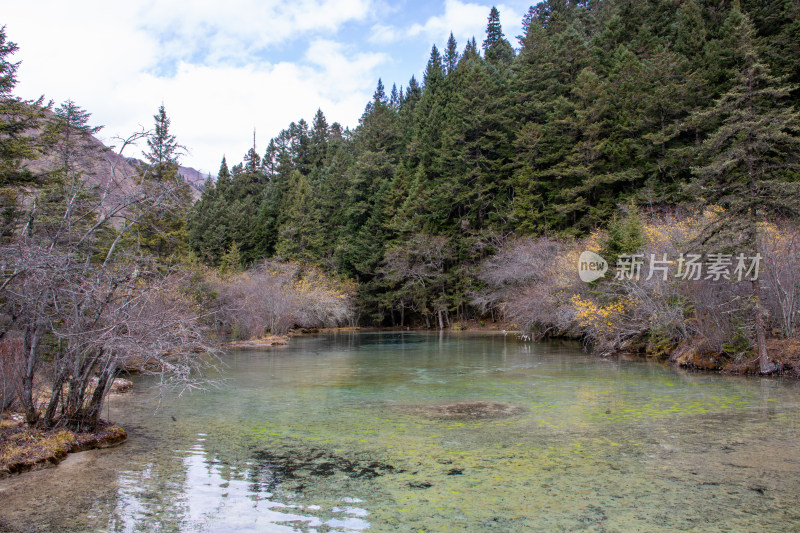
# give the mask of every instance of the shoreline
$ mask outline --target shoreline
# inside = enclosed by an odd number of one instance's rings
[[[125,442],[127,434],[123,428],[109,421],[100,420],[97,431],[78,433],[63,429],[46,430],[26,427],[22,416],[17,413],[4,413],[0,422],[0,479],[27,472],[58,466],[69,454],[89,450],[115,447]],[[683,343],[668,355],[634,350],[620,350],[606,354],[594,354],[598,357],[634,357],[644,359],[657,360],[677,370],[733,376],[759,377],[757,358],[737,361],[725,355],[709,349],[701,343]],[[222,347],[242,349],[286,346],[292,337],[299,336],[352,331],[419,332],[439,332],[451,334],[501,334],[514,337],[523,342],[536,342],[518,330],[506,330],[494,325],[487,327],[448,329],[441,330],[425,328],[362,328],[358,327],[309,329],[295,330],[286,335],[222,343]],[[782,339],[769,339],[768,346],[770,359],[778,365],[779,370],[768,377],[800,379],[800,340]],[[542,339],[548,341],[559,341],[580,342],[580,338],[562,337]]]
[[[767,340],[767,348],[770,360],[778,365],[778,370],[770,374],[760,374],[757,359],[736,360],[723,353],[708,349],[703,342],[687,342],[674,348],[668,353],[649,353],[645,350],[629,350],[621,349],[608,353],[593,353],[598,357],[636,357],[644,359],[654,359],[680,370],[735,376],[763,377],[768,376],[800,380],[800,339],[784,339],[772,338]],[[502,323],[487,323],[483,327],[470,324],[465,327],[443,329],[405,326],[377,327],[310,328],[292,331],[282,338],[288,341],[291,337],[296,336],[353,331],[374,332],[439,332],[451,334],[501,334],[517,338],[524,342],[561,341],[582,342],[581,338],[565,336],[554,336],[532,341],[531,336],[517,329],[504,329]],[[229,343],[225,346],[244,347],[267,347],[271,344],[260,344],[256,341],[244,341],[241,346]]]
[[[71,454],[93,449],[109,448],[119,446],[127,440],[127,434],[123,428],[105,420],[101,420],[96,431],[78,433],[64,429],[53,429],[47,430],[28,427],[20,415],[5,413],[0,424],[0,475],[1,479],[28,472],[56,466]]]

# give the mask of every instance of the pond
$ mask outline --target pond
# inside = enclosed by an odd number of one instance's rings
[[[528,343],[504,334],[355,332],[293,338],[287,347],[230,352],[217,387],[181,394],[159,392],[152,378],[136,378],[134,393],[112,399],[108,415],[128,430],[130,439],[119,448],[74,454],[58,467],[0,481],[0,518],[21,529],[64,531],[473,531],[784,531],[800,529],[800,438],[800,386],[794,381],[687,373],[647,360],[604,359],[585,353],[579,344],[564,342]]]

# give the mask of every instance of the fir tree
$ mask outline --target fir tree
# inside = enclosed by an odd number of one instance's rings
[[[458,51],[457,43],[451,31],[448,39],[443,60],[444,68],[446,74],[450,74],[455,70],[460,58]]]
[[[754,29],[749,18],[734,5],[725,26],[735,32],[735,54],[743,59],[730,89],[710,108],[698,113],[697,119],[719,125],[704,141],[699,151],[699,165],[693,169],[696,179],[689,190],[705,202],[723,208],[716,222],[707,228],[705,239],[707,245],[739,245],[738,251],[756,255],[759,223],[769,217],[782,216],[800,220],[800,184],[797,179],[798,157],[800,150],[800,119],[795,111],[782,104],[787,100],[793,87],[780,78],[771,75],[768,68],[759,58],[756,47]],[[759,280],[753,281],[753,293],[755,302],[756,344],[761,372],[767,373],[775,370],[775,365],[768,359],[765,346],[765,332]]]
[[[695,0],[689,0],[682,3],[679,9],[674,49],[688,58],[698,57],[703,51],[706,41],[707,32],[705,23],[702,17],[701,11]]]
[[[387,99],[385,91],[384,86],[381,79],[379,78],[375,91],[373,95],[373,103],[379,103],[387,104]]]
[[[157,114],[153,116],[154,120],[154,130],[147,140],[149,151],[144,153],[151,179],[158,181],[166,181],[175,177],[178,170],[178,160],[183,148],[177,142],[175,136],[170,133],[171,121],[166,114],[165,108],[163,104],[159,108]]]
[[[493,6],[487,21],[486,38],[483,43],[483,47],[485,52],[485,57],[488,62],[493,64],[510,65],[514,57],[514,51],[510,44],[504,37],[500,23],[499,16],[499,11]]]
[[[285,203],[286,218],[280,229],[280,235],[276,248],[276,253],[283,258],[308,262],[314,261],[317,257],[316,253],[320,244],[319,240],[320,234],[319,229],[320,223],[312,207],[313,200],[311,187],[306,176],[295,169],[289,179],[287,197]]]
[[[0,188],[0,202],[5,209],[4,219],[15,210],[16,203],[14,191],[5,187],[33,180],[33,175],[26,167],[26,161],[35,159],[40,155],[37,149],[31,132],[35,129],[44,115],[41,108],[43,98],[36,101],[23,100],[12,95],[17,83],[16,75],[20,62],[11,62],[11,58],[18,50],[17,44],[8,40],[6,34],[6,26],[1,26],[0,31]]]
[[[141,169],[143,182],[152,195],[161,197],[162,201],[142,214],[135,226],[136,244],[144,251],[153,255],[165,265],[185,258],[188,251],[188,238],[187,217],[191,202],[191,195],[188,184],[180,177],[178,161],[183,147],[177,143],[175,136],[170,133],[171,122],[162,103],[154,117],[154,129],[147,141],[149,150],[144,154],[147,165]]]
[[[393,84],[389,99],[389,105],[395,109],[399,109],[402,102],[402,87],[399,92],[396,85],[397,84]]]
[[[434,44],[431,49],[429,60],[423,75],[423,84],[426,89],[430,88],[433,89],[444,79],[444,67],[442,62],[442,58],[437,48]]]
[[[497,42],[504,38],[499,17],[499,12],[495,6],[493,6],[489,14],[486,32],[486,37],[483,43],[483,50],[486,52]]]
[[[231,177],[231,173],[229,169],[227,163],[226,158],[227,157],[223,156],[217,176],[216,185],[217,189],[223,191],[230,185]]]

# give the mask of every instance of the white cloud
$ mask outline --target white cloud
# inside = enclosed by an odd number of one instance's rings
[[[32,99],[43,93],[57,102],[70,98],[93,114],[94,123],[107,125],[102,133],[106,140],[133,132],[139,124],[149,128],[158,105],[163,101],[179,141],[192,150],[185,163],[203,170],[216,171],[222,153],[237,162],[250,145],[252,127],[257,127],[259,145],[298,118],[311,119],[317,108],[322,108],[329,120],[354,127],[373,91],[378,76],[407,76],[420,65],[416,46],[406,46],[390,55],[363,50],[358,43],[366,37],[350,30],[370,31],[370,42],[383,44],[405,40],[443,45],[452,29],[462,48],[467,38],[482,39],[490,4],[482,5],[479,0],[444,0],[441,14],[404,27],[393,24],[402,9],[411,13],[412,5],[381,0],[196,0],[191,3],[160,0],[117,2],[94,0],[39,0],[35,2],[6,2],[0,23],[7,24],[8,38],[21,46],[14,60],[22,60],[16,94]],[[513,36],[523,13],[498,5],[507,35]],[[392,70],[404,60],[415,63],[403,73]]]
[[[387,44],[395,42],[401,39],[405,36],[403,32],[392,26],[376,24],[372,26],[368,40],[373,43],[378,44]]]
[[[194,0],[190,5],[180,2],[167,2],[153,0],[138,13],[142,28],[161,37],[171,56],[191,61],[199,57],[208,58],[211,62],[222,60],[243,60],[271,45],[279,44],[308,32],[335,31],[347,22],[363,20],[370,11],[370,0],[295,0],[288,2],[281,0],[258,1],[254,0]]]
[[[415,23],[406,28],[400,28],[377,24],[372,27],[370,41],[377,44],[385,44],[399,41],[405,39],[423,39],[435,42],[443,46],[451,32],[459,43],[463,43],[475,36],[479,46],[484,37],[488,17],[492,4],[481,4],[456,0],[445,0],[444,5],[444,12],[429,18],[423,23]],[[524,13],[514,8],[499,3],[498,8],[501,15],[501,20],[506,36],[512,44],[516,44],[515,36],[519,33],[520,22]]]
[[[17,93],[30,99],[42,93],[58,102],[70,98],[93,114],[94,123],[107,125],[101,134],[107,139],[134,131],[139,124],[151,128],[153,114],[163,100],[178,140],[192,151],[184,163],[215,172],[224,152],[232,163],[239,160],[250,145],[252,128],[257,127],[260,144],[299,117],[310,120],[319,106],[331,121],[354,125],[370,95],[375,81],[374,69],[389,58],[382,54],[361,52],[326,38],[348,22],[363,20],[369,13],[371,0],[300,0],[296,2],[244,0],[180,2],[115,3],[95,1],[67,2],[50,0],[31,3],[17,2],[4,7],[3,19],[9,39],[21,45],[15,60],[22,60]],[[294,62],[268,59],[282,56],[290,46]]]
[[[452,31],[457,40],[467,40],[474,36],[479,39],[485,29],[488,10],[486,6],[473,3],[464,3],[458,0],[446,0],[445,5],[445,10],[442,15],[430,17],[424,24],[416,23],[409,28],[406,33],[409,37],[426,37],[430,39],[440,39],[447,36]]]
[[[275,135],[293,121],[304,118],[309,122],[318,108],[322,108],[330,122],[338,121],[350,124],[360,115],[369,96],[373,80],[372,69],[383,60],[380,54],[361,54],[349,59],[338,43],[314,41],[306,54],[312,63],[326,62],[324,69],[284,62],[272,65],[208,66],[180,63],[175,75],[169,78],[160,78],[150,74],[142,74],[115,93],[115,100],[129,102],[132,108],[123,127],[124,131],[133,131],[144,116],[149,127],[157,104],[163,101],[172,122],[172,130],[180,142],[189,148],[190,154],[184,159],[204,170],[215,171],[224,153],[231,163],[238,162],[252,143],[251,131],[257,129],[258,150],[263,153],[265,140]]]

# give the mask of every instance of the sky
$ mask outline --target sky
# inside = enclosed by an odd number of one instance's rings
[[[252,144],[255,129],[257,150],[262,156],[268,141],[293,121],[304,119],[310,123],[316,110],[321,108],[328,121],[355,128],[380,78],[389,92],[393,84],[405,86],[413,74],[420,80],[433,43],[442,50],[452,30],[461,50],[472,36],[481,44],[492,3],[478,0],[411,1],[357,0],[259,0],[129,1],[125,2],[40,0],[25,2],[5,2],[0,17],[8,39],[20,46],[12,61],[21,61],[15,95],[31,100],[42,95],[57,105],[69,98],[92,114],[92,125],[104,125],[98,137],[110,145],[142,128],[151,129],[155,112],[162,103],[171,121],[171,131],[187,150],[180,163],[215,175],[224,154],[231,165],[240,161]],[[532,0],[505,0],[497,5],[505,35],[516,48],[522,19]],[[136,157],[141,153],[135,148],[124,153]]]

